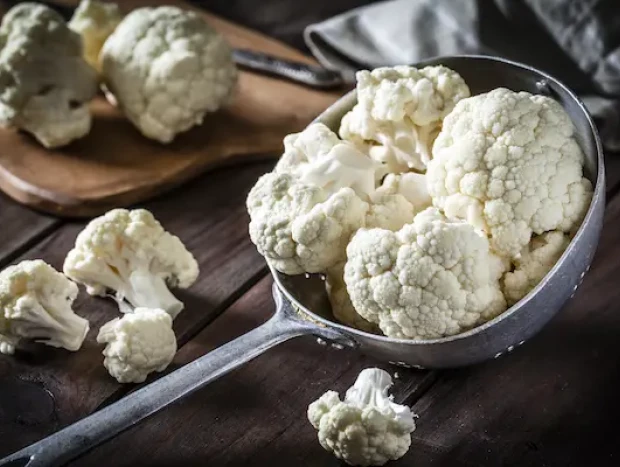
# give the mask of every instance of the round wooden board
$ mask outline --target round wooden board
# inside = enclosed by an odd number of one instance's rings
[[[47,151],[29,135],[11,130],[0,130],[0,188],[14,199],[36,209],[68,217],[94,216],[115,207],[138,203],[192,178],[208,169],[222,164],[269,156],[278,156],[282,149],[282,139],[286,134],[299,131],[341,94],[316,91],[287,82],[242,71],[233,102],[226,108],[206,117],[203,124],[179,136],[170,144],[164,145],[146,138],[124,118],[121,112],[99,96],[92,102],[93,126],[88,136],[60,149]],[[208,21],[223,33],[234,46],[249,47],[276,55],[306,61],[310,59],[289,48],[261,35],[203,13]],[[153,2],[132,1],[122,5],[139,6]]]

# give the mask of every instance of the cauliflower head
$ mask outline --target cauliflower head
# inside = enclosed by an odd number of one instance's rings
[[[83,55],[88,64],[99,72],[101,72],[99,60],[99,55],[105,41],[112,33],[121,21],[123,16],[117,4],[92,0],[81,0],[72,17],[68,24],[69,28],[77,33],[81,35],[83,46]]]
[[[358,197],[354,190],[348,187],[341,188],[331,195],[322,188],[300,182],[292,174],[275,172],[263,175],[249,193],[246,203],[250,218],[249,231],[252,242],[256,245],[259,252],[278,270],[286,274],[294,274],[323,272],[344,259],[345,249],[351,235],[364,221],[369,205]]]
[[[320,187],[332,194],[344,187],[350,187],[360,196],[366,196],[375,191],[378,182],[385,173],[381,164],[359,151],[352,143],[342,140],[324,124],[313,123],[300,133],[287,135],[284,139],[285,150],[274,170],[279,173],[290,173],[303,183]]]
[[[449,218],[463,219],[490,235],[492,249],[512,259],[517,257],[530,241],[532,235],[554,230],[568,232],[578,227],[588,208],[592,194],[592,184],[583,175],[584,155],[574,136],[574,127],[569,117],[559,103],[547,97],[501,88],[460,101],[444,121],[442,129],[433,146],[433,160],[429,163],[427,175],[428,188],[435,205],[443,210]]]
[[[177,348],[177,343],[173,329],[171,316],[165,310],[137,307],[133,313],[124,315],[121,319],[117,318],[101,326],[96,342],[107,345],[102,353],[105,357],[104,364],[111,376],[115,378],[119,383],[142,383],[150,373],[164,371],[174,358]]]
[[[60,347],[73,351],[79,350],[89,329],[89,322],[74,313],[72,305],[78,294],[78,286],[42,260],[25,260],[0,272],[0,354],[12,354],[21,339],[33,339],[38,342],[55,347]]]
[[[196,13],[169,6],[153,8],[139,8],[127,15],[105,42],[100,54],[101,67],[106,86],[128,118],[145,136],[164,143],[170,143],[177,135],[202,122],[205,114],[217,110],[228,101],[231,96],[237,80],[237,71],[233,61],[231,49],[223,37],[213,29]]]
[[[334,391],[328,391],[308,407],[307,416],[313,427],[318,430],[319,442],[324,449],[331,452],[338,458],[353,466],[380,466],[391,460],[399,459],[407,452],[411,444],[411,434],[415,429],[414,415],[408,407],[394,403],[388,393],[392,380],[388,373],[380,369],[372,368],[363,370],[352,387],[347,390],[344,401],[340,400],[338,393]]]
[[[74,247],[68,254],[64,263],[64,273],[75,281],[86,285],[88,294],[104,296],[111,290],[115,292],[115,297],[123,313],[133,311],[124,301],[135,307],[141,307],[163,309],[174,319],[183,308],[183,303],[174,297],[168,287],[187,288],[196,281],[199,271],[198,265],[192,254],[188,251],[179,238],[165,231],[161,225],[148,210],[141,209],[131,210],[115,209],[98,218],[92,220],[78,236]]]
[[[558,261],[570,242],[568,236],[562,232],[552,231],[533,237],[527,247],[524,248],[520,256],[514,262],[515,267],[513,271],[506,273],[503,278],[504,294],[509,305],[513,305],[520,300],[542,280]]]
[[[393,173],[406,172],[410,170],[425,171],[431,156],[432,144],[440,129],[442,120],[454,107],[458,101],[470,95],[470,90],[460,75],[454,71],[442,66],[430,66],[420,69],[408,66],[397,66],[392,68],[385,67],[369,71],[365,70],[357,73],[357,91],[358,103],[342,120],[339,132],[342,137],[353,142],[369,153],[372,158],[386,164],[388,171]]]
[[[368,321],[377,324],[386,336],[411,339],[430,339],[456,334],[498,315],[506,309],[506,302],[502,293],[499,280],[506,267],[505,262],[491,251],[487,237],[465,222],[450,222],[435,208],[429,208],[416,215],[412,223],[395,232],[383,229],[360,229],[352,238],[348,246],[344,277],[351,300],[357,312]]]
[[[51,9],[43,5],[34,3],[22,3],[12,8],[3,18],[0,27],[0,125],[4,127],[15,127],[30,133],[43,145],[48,148],[59,147],[84,136],[90,131],[91,117],[88,104],[97,92],[97,74],[82,57],[82,46],[80,36],[68,28],[62,17]]]

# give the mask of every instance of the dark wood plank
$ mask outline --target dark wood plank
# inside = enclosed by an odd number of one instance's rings
[[[189,290],[177,293],[186,305],[186,310],[175,320],[175,329],[180,345],[188,340],[216,315],[227,307],[266,271],[264,262],[250,242],[247,233],[247,216],[244,203],[248,191],[258,177],[272,167],[271,163],[252,164],[241,170],[234,168],[221,169],[197,180],[172,196],[163,197],[146,205],[161,221],[165,228],[178,235],[195,255],[201,267],[201,274],[196,284]],[[76,311],[90,320],[91,330],[80,352],[73,353],[40,345],[29,346],[12,357],[4,356],[0,358],[0,457],[89,414],[102,404],[121,395],[130,388],[118,384],[106,372],[102,364],[102,347],[96,344],[95,338],[100,326],[119,314],[113,301],[90,298],[82,291],[75,305]],[[64,259],[82,225],[70,224],[61,228],[21,258],[41,258],[60,269]]]
[[[155,466],[178,465],[276,465],[335,466],[340,464],[320,447],[315,431],[306,419],[307,405],[330,388],[344,393],[364,367],[378,366],[400,375],[393,388],[397,399],[406,398],[424,379],[425,372],[399,369],[349,350],[338,350],[318,345],[313,337],[307,336],[284,343],[236,371],[147,420],[142,424],[90,453],[74,464],[81,466],[98,465],[105,462],[120,466],[150,465]],[[185,364],[264,322],[272,314],[271,279],[265,278],[180,350],[175,359],[176,366]]]
[[[516,467],[541,466],[617,466],[620,455],[620,431],[616,428],[620,415],[620,382],[618,337],[620,333],[620,289],[616,283],[620,271],[620,198],[616,197],[608,209],[604,232],[594,264],[575,297],[557,317],[534,339],[507,356],[473,368],[441,373],[437,382],[413,407],[420,417],[410,458],[412,465],[454,465],[458,462],[467,462],[473,465]]]
[[[4,265],[8,261],[19,251],[34,243],[41,238],[56,228],[61,222],[51,217],[36,212],[22,206],[14,202],[4,195],[0,193],[0,266]]]

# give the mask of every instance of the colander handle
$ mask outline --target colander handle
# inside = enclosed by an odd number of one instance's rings
[[[42,440],[27,447],[1,460],[0,467],[49,467],[62,465],[118,434],[149,416],[219,378],[278,344],[300,335],[314,334],[328,340],[333,340],[346,345],[346,337],[334,330],[320,327],[299,318],[288,301],[284,299],[278,289],[274,285],[274,296],[276,304],[276,313],[266,323],[169,374],[124,397],[119,401],[106,407]]]

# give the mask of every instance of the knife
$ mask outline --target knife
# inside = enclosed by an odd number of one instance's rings
[[[280,58],[260,52],[248,49],[233,49],[233,59],[240,68],[276,77],[317,89],[332,89],[344,86],[352,81],[337,71],[301,62]],[[74,13],[74,7],[52,1],[39,1],[41,3],[58,12],[68,22]],[[9,1],[1,2],[13,6],[21,2]]]

